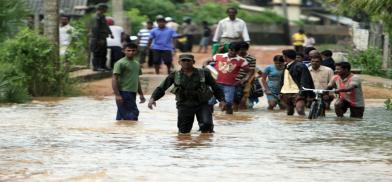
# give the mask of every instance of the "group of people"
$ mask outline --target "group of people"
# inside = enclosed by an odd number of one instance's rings
[[[90,23],[89,30],[89,44],[90,50],[92,54],[92,63],[93,71],[109,71],[114,68],[115,62],[124,57],[124,52],[123,54],[122,48],[124,44],[131,41],[129,35],[125,34],[124,30],[121,26],[115,25],[114,20],[110,17],[106,17],[105,14],[108,10],[108,6],[104,3],[99,3],[97,7],[96,15],[92,19]],[[106,63],[109,57],[110,64]]]
[[[332,57],[332,51],[328,50],[318,52],[315,48],[311,48],[310,52],[305,54],[299,53],[292,49],[284,50],[281,55],[274,56],[274,65],[268,65],[262,74],[262,81],[268,100],[268,109],[273,109],[277,104],[282,109],[286,109],[288,115],[294,115],[294,108],[299,115],[305,115],[305,106],[309,107],[314,98],[314,93],[311,91],[305,91],[304,88],[313,89],[328,90],[333,89],[335,93],[327,92],[323,95],[322,99],[325,104],[325,109],[329,110],[331,102],[335,99],[335,94],[339,95],[335,103],[335,112],[338,117],[342,117],[345,112],[350,108],[350,117],[362,118],[364,111],[364,100],[361,86],[361,82],[357,75],[351,74],[351,65],[347,62],[343,62],[335,63]],[[306,60],[310,60],[310,63],[306,63]]]
[[[164,17],[161,15],[157,15],[155,21],[147,21],[145,27],[138,32],[137,35],[138,38],[137,43],[139,47],[139,61],[142,66],[146,62],[146,58],[149,67],[154,67],[156,74],[160,74],[160,67],[162,62],[166,65],[168,74],[170,73],[173,67],[172,61],[174,53],[178,46],[182,52],[191,52],[193,45],[193,38],[196,31],[196,26],[192,22],[190,18],[185,18],[182,25],[177,24],[171,17]]]
[[[170,73],[172,69],[173,54],[177,48],[182,52],[192,52],[194,43],[194,36],[198,33],[198,29],[190,17],[184,17],[184,22],[180,25],[174,21],[172,17],[164,17],[161,15],[157,15],[155,21],[147,21],[145,27],[138,32],[138,40],[140,59],[140,63],[143,64],[146,62],[146,56],[148,59],[148,67],[155,67],[155,73],[160,74],[160,67],[161,63],[165,64],[167,68],[167,72]],[[248,42],[250,41],[248,32],[244,21],[236,17],[237,9],[233,8],[229,8],[227,11],[228,17],[220,21],[214,32],[209,26],[207,21],[202,21],[201,36],[198,52],[202,52],[206,53],[211,39],[219,46],[219,42],[230,42],[244,40]]]
[[[292,36],[291,40],[295,50],[296,51],[300,53],[304,52],[304,49],[307,48],[314,47],[316,43],[315,39],[311,33],[304,33],[306,32],[302,29],[299,29],[298,32],[294,33]]]
[[[172,52],[175,47],[175,41],[179,34],[173,29],[167,27],[167,19],[160,17],[156,18],[157,27],[152,29],[154,22],[147,22],[147,26],[150,30],[148,36],[144,35],[144,31],[139,32],[139,45],[132,43],[126,44],[123,49],[125,56],[114,65],[112,84],[118,109],[117,120],[137,120],[139,113],[136,102],[136,92],[140,97],[140,104],[146,101],[141,88],[139,79],[140,69],[140,63],[137,58],[137,50],[152,50],[154,63],[157,67],[163,60],[168,69],[168,75],[165,79],[153,92],[148,103],[148,108],[153,109],[157,101],[164,96],[167,89],[174,85],[171,91],[176,97],[178,113],[177,124],[180,133],[187,133],[191,131],[195,115],[202,133],[210,133],[214,131],[212,115],[214,111],[214,105],[219,101],[219,107],[228,114],[233,114],[234,111],[250,108],[264,92],[267,96],[268,109],[272,110],[278,105],[280,109],[287,111],[287,115],[293,115],[296,111],[298,115],[305,115],[305,109],[314,99],[314,93],[303,89],[334,89],[334,93],[325,93],[322,100],[326,103],[325,109],[330,109],[330,104],[335,98],[335,94],[339,95],[335,103],[335,112],[339,118],[350,108],[350,117],[363,118],[364,103],[360,79],[352,73],[350,63],[346,62],[335,63],[332,58],[332,52],[328,50],[320,52],[313,47],[306,47],[303,51],[291,49],[283,50],[281,55],[274,56],[272,64],[263,69],[256,66],[256,58],[248,53],[250,40],[245,24],[242,20],[235,17],[237,10],[231,7],[227,12],[229,17],[220,21],[217,28],[214,39],[217,45],[210,60],[206,61],[203,68],[194,67],[195,59],[192,54],[181,54],[178,59],[181,69],[177,71],[171,71],[172,65]],[[258,78],[261,78],[261,86],[257,87],[260,83]]]

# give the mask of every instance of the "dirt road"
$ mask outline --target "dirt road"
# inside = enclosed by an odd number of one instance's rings
[[[255,56],[257,60],[257,65],[263,67],[269,64],[272,64],[272,59],[274,55],[281,54],[282,49],[291,48],[287,46],[255,46],[250,48],[250,54]],[[111,86],[111,78],[85,83],[81,85],[82,94],[98,97],[113,95],[113,92]],[[389,89],[372,86],[364,84],[363,87],[364,94],[366,99],[381,99],[392,98],[392,92],[389,91]],[[149,94],[153,91],[151,89],[157,86],[164,77],[164,75],[155,75],[153,69],[149,68],[143,68],[144,80],[148,80],[149,84],[144,87],[147,94]],[[196,60],[196,67],[200,67],[207,59],[211,57],[210,53],[199,53],[193,52]],[[178,52],[174,59],[174,63],[176,68],[178,68],[178,64],[177,59],[179,53]],[[162,72],[165,73],[166,69],[163,65],[162,68]]]

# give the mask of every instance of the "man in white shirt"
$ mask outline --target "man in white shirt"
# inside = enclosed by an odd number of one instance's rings
[[[307,33],[306,32],[305,41],[303,45],[305,48],[310,47],[314,47],[315,43],[316,43],[315,40],[315,39],[311,33]]]
[[[107,48],[111,50],[107,52],[109,53],[110,51],[110,68],[113,68],[114,63],[123,57],[124,57],[124,53],[122,51],[122,38],[124,35],[124,30],[122,27],[115,25],[114,24],[114,20],[110,17],[106,17],[106,21],[112,33],[113,37],[107,37]]]
[[[214,35],[213,42],[217,42],[219,41],[225,43],[237,42],[241,41],[250,42],[250,38],[248,32],[246,24],[242,19],[236,18],[237,10],[236,8],[228,8],[227,11],[228,17],[219,21],[219,22]]]
[[[60,40],[60,56],[64,56],[67,48],[70,45],[72,38],[71,34],[74,29],[75,28],[70,25],[69,24],[69,17],[64,15],[63,14],[60,18],[59,36]]]

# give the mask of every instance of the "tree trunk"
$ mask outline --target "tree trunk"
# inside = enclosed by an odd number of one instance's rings
[[[388,34],[387,33],[384,37],[384,41],[383,56],[383,61],[382,68],[385,69],[390,69],[392,68],[392,64],[391,53],[392,51],[390,43],[391,43],[390,39]]]
[[[128,27],[125,20],[124,22],[124,19],[123,0],[112,0],[112,4],[113,18],[116,25],[123,27],[125,32],[128,32]]]
[[[369,35],[369,47],[373,47],[381,49],[383,48],[382,43],[383,28],[381,24],[379,23],[372,23],[370,24]]]
[[[45,0],[43,1],[44,5],[44,34],[53,44],[55,48],[56,53],[53,58],[53,60],[59,68],[59,0]]]

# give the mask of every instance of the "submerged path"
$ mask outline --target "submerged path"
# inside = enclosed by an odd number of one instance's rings
[[[38,99],[26,104],[0,105],[0,181],[226,181],[337,181],[392,181],[392,112],[383,109],[383,99],[370,99],[369,93],[385,96],[385,92],[376,87],[367,87],[373,89],[364,92],[367,96],[365,113],[363,120],[338,119],[333,112],[327,112],[327,117],[311,120],[299,116],[287,117],[284,112],[276,111],[271,112],[266,110],[266,99],[262,98],[253,111],[241,112],[229,116],[217,111],[214,115],[216,133],[204,135],[197,132],[198,126],[195,124],[191,135],[177,135],[176,118],[177,113],[174,102],[174,96],[169,94],[157,102],[156,110],[149,110],[146,104],[138,105],[141,112],[139,122],[118,122],[114,120],[116,109],[111,89],[110,78],[98,81],[85,83],[83,87],[87,96],[57,99]],[[151,70],[146,69],[142,78],[143,86],[147,94],[166,76],[150,74]],[[264,52],[258,64],[268,64],[274,54],[279,53],[278,48],[269,52],[256,49],[256,53]],[[207,58],[208,54],[196,54],[198,61]]]
[[[113,96],[106,96],[98,99],[93,97],[77,97],[60,100],[35,100],[30,104],[6,105],[0,106],[0,181],[226,181],[363,181],[392,181],[392,121],[392,112],[384,110],[380,101],[368,101],[364,120],[337,119],[332,112],[327,112],[327,117],[316,120],[308,120],[302,117],[287,117],[284,112],[270,112],[265,109],[266,104],[263,100],[253,111],[237,113],[230,117],[218,111],[214,116],[216,133],[204,135],[199,133],[195,124],[191,135],[178,135],[176,125],[176,109],[171,94],[157,102],[157,108],[151,112],[145,104],[139,105],[140,113],[139,122],[116,122],[114,118],[116,109]]]
[[[392,98],[392,92],[389,91],[392,87],[392,80],[373,76],[365,75],[360,75],[363,80],[363,86],[365,97],[368,99],[381,99]],[[106,79],[102,79],[97,81],[90,81],[87,83],[82,84],[82,90],[86,96],[92,96],[99,97],[113,95],[111,84],[110,73],[106,73],[102,74],[94,75],[88,77],[96,78],[100,78],[100,76],[106,76]],[[283,49],[291,48],[291,46],[251,46],[249,53],[257,58],[257,65],[261,67],[265,67],[267,65],[272,63],[273,56],[280,54]],[[159,75],[155,75],[153,69],[149,68],[143,68],[142,83],[143,87],[149,94],[152,89],[158,85],[161,80],[163,80],[166,74]],[[203,53],[194,53],[196,61],[196,67],[201,67],[203,62],[211,57],[210,53],[205,54]],[[93,73],[89,70],[83,70],[80,72],[76,72],[76,74],[84,75]],[[177,70],[179,67],[177,63],[177,57],[179,53],[175,57],[174,63]],[[166,68],[162,65],[162,73],[166,73]],[[150,82],[145,82],[147,80]]]

